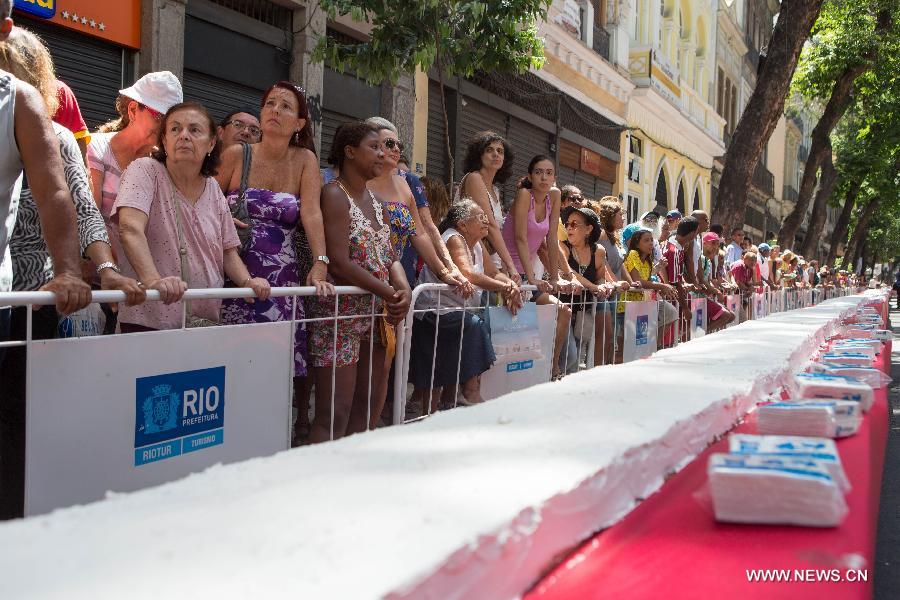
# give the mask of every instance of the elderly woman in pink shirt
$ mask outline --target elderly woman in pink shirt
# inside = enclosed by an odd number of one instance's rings
[[[118,226],[120,240],[127,259],[122,266],[124,272],[138,280],[144,288],[159,291],[163,302],[148,302],[140,306],[121,308],[118,316],[122,333],[179,328],[182,322],[182,308],[179,302],[188,288],[222,288],[225,274],[239,287],[251,288],[258,298],[266,299],[271,291],[266,278],[252,278],[238,254],[240,243],[228,206],[221,190],[213,178],[220,161],[220,150],[214,122],[203,105],[186,101],[171,107],[162,120],[157,149],[151,157],[137,159],[124,171],[111,218]],[[188,319],[195,318],[218,322],[221,300],[196,300],[188,303]],[[185,260],[180,259],[184,248]]]

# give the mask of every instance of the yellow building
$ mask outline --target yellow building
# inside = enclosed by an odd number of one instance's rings
[[[631,219],[649,209],[664,211],[677,208],[686,214],[694,209],[710,210],[711,173],[714,158],[724,154],[723,135],[724,121],[710,104],[715,78],[715,14],[708,0],[633,0],[633,11],[629,16],[630,47],[628,69],[636,87],[629,100],[626,122],[628,129],[623,135],[621,151],[624,158],[618,191],[626,201]]]

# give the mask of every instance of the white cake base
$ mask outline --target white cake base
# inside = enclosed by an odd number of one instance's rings
[[[744,415],[758,400],[780,387],[861,297],[849,297],[734,327],[635,363],[595,369],[509,395],[480,406],[443,413],[414,425],[390,428],[207,471],[170,484],[0,526],[0,588],[8,598],[140,598],[214,596],[220,598],[513,598],[525,591],[559,553],[619,519]]]

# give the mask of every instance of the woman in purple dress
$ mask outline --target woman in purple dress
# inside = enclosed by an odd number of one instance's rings
[[[306,100],[302,88],[283,81],[272,86],[263,97],[260,122],[264,137],[260,143],[249,146],[250,166],[243,201],[240,194],[244,160],[244,144],[232,146],[223,153],[223,162],[217,178],[231,205],[246,201],[247,223],[237,222],[239,228],[249,229],[249,241],[244,247],[243,258],[252,276],[266,278],[273,287],[314,285],[320,295],[332,293],[334,288],[327,280],[327,260],[320,200],[321,181],[313,143]],[[224,300],[222,307],[222,324],[262,323],[291,320],[293,302],[292,298],[270,298],[265,301],[248,302],[243,299]],[[315,260],[307,273],[300,273],[294,238],[302,227]],[[298,325],[295,341],[295,377],[305,377],[307,373],[306,330]],[[296,320],[304,319],[303,303],[297,302]]]

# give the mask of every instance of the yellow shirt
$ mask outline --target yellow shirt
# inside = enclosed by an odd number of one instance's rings
[[[650,261],[642,261],[639,254],[636,250],[631,250],[626,257],[623,265],[625,270],[630,274],[632,270],[637,270],[644,280],[649,280],[651,275],[652,265]],[[636,300],[639,301],[644,300],[644,292],[627,292],[625,297],[626,301]]]

